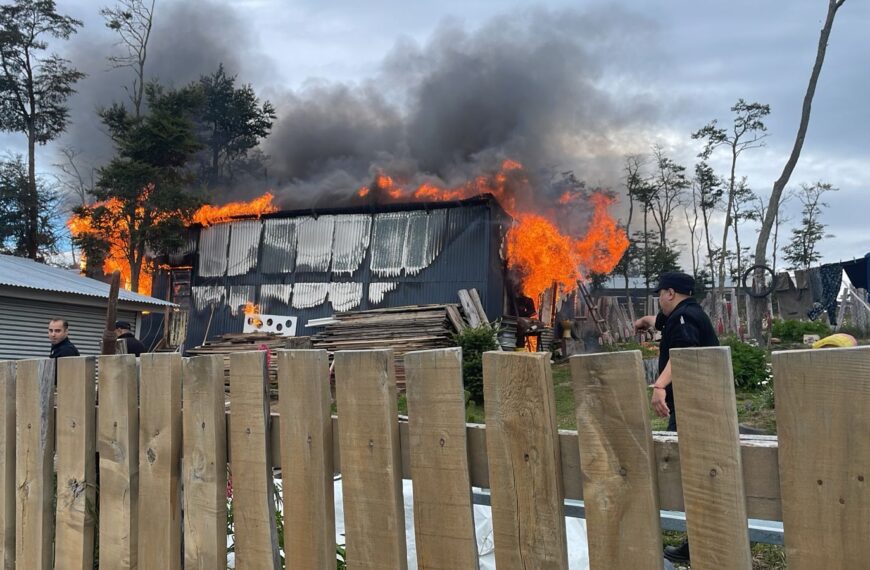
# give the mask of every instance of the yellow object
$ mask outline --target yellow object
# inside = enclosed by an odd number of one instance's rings
[[[853,336],[843,333],[837,333],[821,339],[815,342],[811,345],[813,349],[821,348],[842,347],[848,347],[857,346],[857,341]]]

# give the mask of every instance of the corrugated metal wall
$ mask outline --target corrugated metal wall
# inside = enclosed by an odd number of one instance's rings
[[[230,223],[203,229],[191,291],[192,303],[187,346],[193,347],[220,334],[242,332],[243,316],[237,312],[237,305],[249,301],[261,304],[262,312],[299,317],[298,335],[309,335],[319,330],[305,328],[305,322],[341,311],[431,303],[458,303],[457,289],[477,288],[490,319],[501,317],[504,299],[504,264],[499,251],[509,220],[496,203],[479,200],[470,204],[434,206],[399,211],[292,217]],[[249,267],[246,273],[237,275],[236,267]]]
[[[47,326],[50,319],[59,317],[67,320],[70,327],[69,337],[82,355],[98,355],[105,322],[106,310],[98,307],[78,306],[67,303],[57,303],[0,296],[0,359],[14,359],[47,357],[51,349],[47,334]],[[135,323],[137,313],[126,311],[118,311],[118,319]]]

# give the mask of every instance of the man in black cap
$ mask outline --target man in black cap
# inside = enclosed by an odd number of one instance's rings
[[[635,322],[635,330],[647,330],[654,328],[662,332],[658,367],[659,375],[652,387],[651,405],[656,414],[661,417],[669,417],[668,431],[677,431],[677,417],[674,402],[669,355],[670,348],[718,346],[719,342],[714,328],[709,318],[698,303],[692,296],[695,286],[694,278],[684,273],[676,272],[670,272],[661,274],[656,290],[659,296],[660,312],[657,316],[645,316]],[[667,546],[664,551],[665,558],[673,562],[689,562],[689,550],[688,541],[679,546]]]
[[[115,326],[115,331],[119,340],[125,340],[127,354],[133,354],[138,357],[144,352],[148,352],[143,343],[136,338],[131,331],[131,324],[126,321],[116,321]]]

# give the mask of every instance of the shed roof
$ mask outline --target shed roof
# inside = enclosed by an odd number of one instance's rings
[[[110,286],[106,283],[79,275],[76,271],[51,266],[36,262],[30,259],[0,254],[0,285],[47,292],[77,295],[107,299],[109,294]],[[119,294],[119,301],[129,303],[162,307],[175,305],[166,301],[120,289]]]

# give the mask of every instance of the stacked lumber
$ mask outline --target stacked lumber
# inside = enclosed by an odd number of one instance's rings
[[[230,357],[232,353],[266,349],[270,352],[269,367],[269,373],[272,397],[277,397],[277,365],[276,350],[294,348],[310,348],[310,342],[308,337],[286,337],[271,333],[230,333],[222,335],[219,339],[208,341],[202,345],[188,350],[187,352],[190,356],[213,355],[224,355],[225,388],[228,392],[229,386]]]
[[[323,331],[312,337],[312,346],[316,349],[324,349],[332,353],[339,350],[393,349],[396,360],[396,375],[399,386],[404,387],[403,355],[408,352],[454,346],[451,336],[460,329],[462,323],[456,322],[458,308],[454,305],[415,305],[409,306],[339,313],[334,316],[335,322],[326,324]]]

